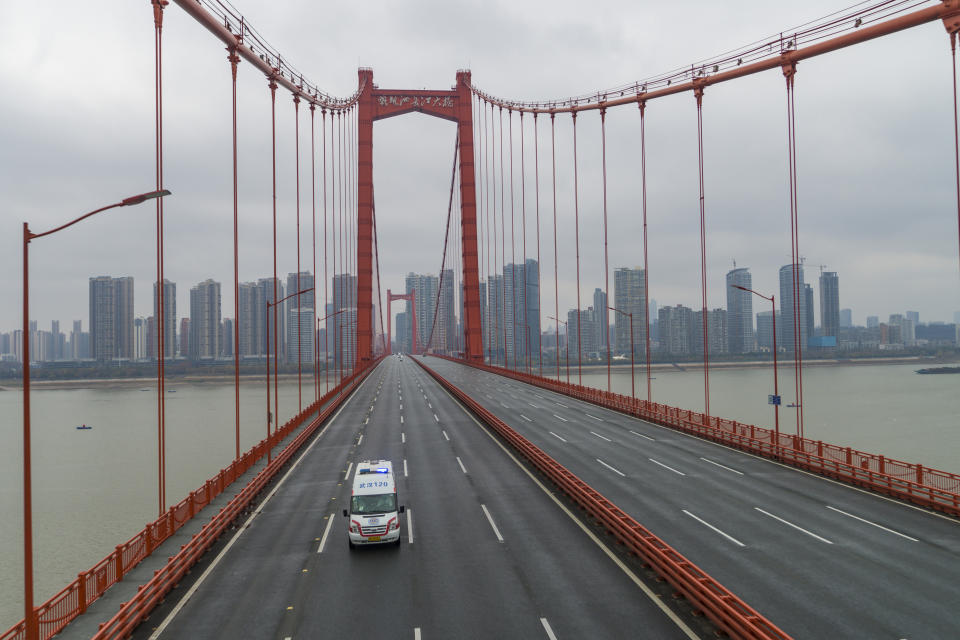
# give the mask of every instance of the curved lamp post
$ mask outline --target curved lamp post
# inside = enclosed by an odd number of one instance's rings
[[[569,342],[570,340],[569,331],[566,331],[566,360],[567,382],[569,385],[570,381],[569,358]],[[568,327],[568,323],[558,318],[552,316],[548,316],[549,319],[552,319],[559,323],[563,323],[566,329]],[[559,364],[559,351],[556,356]],[[557,329],[558,332],[558,326]]]
[[[756,295],[761,298],[770,301],[772,306],[773,360],[774,393],[769,402],[774,405],[776,446],[780,447],[779,438],[779,415],[780,397],[778,391],[777,349],[776,336],[776,320],[775,295],[765,296],[751,289],[739,285],[731,284],[731,287]]]
[[[101,212],[118,207],[137,205],[151,199],[160,198],[171,194],[169,190],[158,190],[131,196],[119,202],[96,209],[56,228],[40,233],[32,233],[27,222],[23,222],[23,284],[22,305],[23,319],[22,342],[23,428],[23,470],[24,474],[23,489],[24,527],[24,582],[25,636],[27,640],[36,640],[39,636],[39,622],[36,617],[33,600],[32,500],[31,441],[30,383],[29,281],[29,243],[33,240],[59,232]]]

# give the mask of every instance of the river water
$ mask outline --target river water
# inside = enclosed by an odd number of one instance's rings
[[[157,515],[156,391],[105,385],[87,389],[53,390],[33,388],[32,419],[36,603],[42,603],[83,571],[107,555],[115,545],[128,539]],[[960,473],[960,375],[918,375],[913,371],[921,365],[814,366],[803,370],[805,436],[950,471]],[[171,384],[167,400],[167,503],[176,503],[233,459],[235,447],[234,388],[231,383]],[[11,389],[0,395],[0,633],[22,618],[22,393]],[[719,369],[710,372],[710,406],[712,414],[764,426],[772,425],[773,413],[766,396],[773,391],[771,367],[745,369]],[[701,411],[705,405],[702,370],[653,371],[653,401]],[[241,384],[241,452],[264,437],[265,393],[263,384]],[[298,404],[296,382],[283,382],[280,388],[280,423],[290,418]],[[790,364],[780,370],[780,391],[785,405],[794,401],[793,369]],[[612,372],[611,390],[629,395],[632,381],[628,367]],[[583,384],[607,389],[606,368],[583,371]],[[794,433],[795,409],[781,408],[781,432]],[[646,398],[644,367],[636,367],[637,397]],[[311,385],[305,380],[303,398],[305,403],[314,397]],[[76,430],[81,422],[95,427],[90,430]],[[576,366],[571,367],[571,382],[577,382]]]

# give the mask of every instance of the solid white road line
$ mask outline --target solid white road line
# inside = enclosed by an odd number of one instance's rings
[[[588,413],[585,413],[586,416],[595,420],[599,421],[603,421],[603,419],[601,418]]]
[[[602,435],[592,431],[590,431],[591,434],[595,436],[608,442],[612,442],[612,440]]]
[[[504,540],[492,518],[487,508],[484,504],[480,504],[483,511],[499,542],[503,543]]]
[[[356,444],[357,445],[359,446],[362,441],[363,437],[363,433],[362,435],[361,433]]]
[[[553,414],[554,417],[564,422],[568,422],[568,420],[556,414]]]
[[[444,438],[448,441],[450,441],[450,439],[448,435],[445,430],[442,430],[442,434]]]
[[[549,623],[545,617],[541,617],[540,620],[543,626],[549,640],[557,640],[556,636],[553,631]]]
[[[673,472],[682,476],[685,476],[686,474],[671,467],[651,458],[647,458],[652,462]]]
[[[883,526],[865,519],[846,512],[831,506],[827,505],[827,508],[857,520],[873,526],[893,534],[918,543],[919,540]]]
[[[317,554],[322,553],[330,530],[334,519],[335,519],[335,513],[331,513],[328,518],[327,526],[326,526],[317,549]]]
[[[745,547],[746,545],[735,538],[731,536],[686,510],[683,510],[683,512],[697,521],[741,547]]]
[[[348,468],[345,473],[344,476],[344,480],[348,479],[349,476],[352,469],[353,464],[352,460],[348,466]]]
[[[702,457],[700,459],[716,466],[740,475],[744,475],[744,473],[716,462],[712,460]]]
[[[444,391],[464,412],[518,467],[546,496],[550,500],[595,544],[604,552],[607,556],[649,599],[659,609],[691,640],[696,640],[700,637],[671,609],[664,604],[663,600],[650,589],[628,566],[575,515],[528,469],[519,460],[516,455],[494,436],[486,425],[480,422],[455,398],[448,391]]]
[[[565,443],[568,441],[562,437],[551,431],[548,431],[549,434],[560,440]]]
[[[461,469],[464,474],[467,474],[467,471],[460,457],[458,456],[457,455],[456,459]]]
[[[651,437],[637,432],[630,429],[630,433],[635,435],[646,439],[651,441],[655,441],[655,439]]]
[[[412,510],[408,508],[404,511],[406,512],[406,516],[408,532],[408,543],[411,544],[414,542],[414,537],[412,527]]]
[[[626,477],[626,474],[611,466],[603,461],[599,459],[596,459],[597,462],[618,474],[623,477]]]
[[[758,507],[753,507],[758,511],[791,527],[802,532],[827,544],[833,544],[832,542],[797,525],[770,513]]]
[[[408,470],[407,459],[403,459],[403,463],[404,475],[406,477],[408,477]]]

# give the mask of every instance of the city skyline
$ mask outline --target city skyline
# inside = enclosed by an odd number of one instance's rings
[[[846,307],[854,309],[856,324],[892,309],[917,309],[924,318],[949,321],[960,304],[953,219],[952,147],[940,132],[951,125],[949,56],[943,52],[941,25],[931,24],[799,65],[797,101],[800,255],[844,275]],[[460,24],[420,6],[401,16],[390,7],[373,17],[352,6],[341,9],[371,27],[350,43],[330,25],[319,25],[321,58],[299,48],[304,25],[290,16],[317,10],[306,3],[280,15],[258,0],[249,0],[241,10],[308,74],[334,95],[349,95],[356,87],[356,64],[307,63],[312,60],[355,58],[373,68],[380,86],[447,87],[457,66],[472,68],[474,84],[501,96],[550,98],[628,82],[785,30],[836,10],[836,2],[813,2],[741,12],[745,19],[719,43],[707,25],[724,17],[730,8],[710,3],[658,8],[660,20],[683,22],[692,10],[705,18],[670,40],[651,32],[643,6],[604,3],[621,17],[616,26],[583,14],[575,3],[552,3],[550,23],[494,46],[469,36],[421,52],[414,38],[397,38],[396,22],[425,38]],[[37,232],[119,197],[148,189],[153,182],[153,99],[150,91],[120,91],[109,75],[78,84],[69,66],[113,58],[127,77],[145,77],[152,69],[151,29],[137,7],[94,2],[50,16],[26,5],[13,7],[2,46],[10,48],[0,72],[23,100],[4,102],[3,137],[18,154],[0,157],[11,230],[26,219]],[[732,260],[753,266],[755,288],[770,295],[779,289],[775,270],[790,261],[783,78],[777,71],[709,89],[704,104],[708,308],[722,307],[727,293],[720,283]],[[223,308],[233,308],[231,213],[212,196],[229,185],[228,83],[211,87],[199,78],[224,76],[224,60],[206,51],[185,15],[172,8],[165,37],[168,100],[182,112],[169,112],[166,179],[173,195],[166,199],[167,279],[192,284],[210,276],[223,283]],[[412,116],[379,122],[375,128],[375,175],[382,289],[402,290],[404,273],[437,271],[447,199],[452,128],[445,122]],[[694,101],[687,95],[650,103],[647,134],[651,298],[693,302],[699,295]],[[81,274],[117,273],[151,283],[155,261],[152,206],[108,213],[33,246],[31,314],[42,326],[82,318]],[[241,65],[239,129],[252,136],[240,150],[240,281],[271,273],[269,185],[259,151],[269,147],[269,110],[262,78]],[[636,109],[614,109],[608,115],[609,264],[642,265],[636,148],[640,128]],[[598,119],[593,112],[579,118],[582,299],[603,281]],[[575,307],[574,230],[570,120],[557,116],[557,197],[560,309]],[[292,106],[278,107],[278,273],[296,272]],[[547,126],[540,122],[540,232],[543,308],[551,307],[554,270]],[[15,230],[0,234],[0,268],[10,275],[0,283],[0,329],[18,328],[20,251]],[[64,32],[97,34],[82,50],[54,41],[43,52],[54,63],[40,80],[15,61],[19,50],[36,50],[36,35],[64,25]],[[464,7],[467,17],[504,26],[506,34],[530,26],[530,15],[521,8],[502,7],[488,15]],[[527,256],[536,257],[530,120],[526,124]],[[514,72],[517,58],[536,64],[547,50],[563,58],[532,78]],[[301,113],[301,183],[309,184],[307,122]],[[106,13],[137,28],[110,31],[91,23],[92,16]],[[585,36],[558,51],[547,43],[574,28]],[[84,107],[63,113],[54,98],[67,89]],[[310,224],[301,224],[302,259],[311,262]],[[149,291],[137,291],[135,315],[149,316]],[[317,245],[323,247],[322,197],[318,197]],[[184,121],[203,126],[203,136],[183,135]],[[132,143],[118,149],[106,143],[108,133]],[[301,208],[309,213],[310,189],[301,189]],[[612,67],[603,62],[613,54],[630,63]],[[180,286],[178,308],[188,306],[187,290]],[[864,60],[896,60],[895,70]],[[333,258],[318,252],[316,272]],[[481,213],[491,202],[483,193],[477,200]],[[525,235],[516,221],[517,249]],[[104,107],[111,101],[124,107],[115,112]],[[519,187],[512,203],[522,209]]]

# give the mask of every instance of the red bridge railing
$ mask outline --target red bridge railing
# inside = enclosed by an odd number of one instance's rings
[[[73,582],[37,608],[40,636],[45,640],[54,636],[76,617],[86,612],[88,606],[169,538],[267,454],[268,450],[280,443],[326,403],[334,400],[314,421],[315,429],[374,367],[376,360],[371,367],[348,378],[291,419],[267,438],[261,441],[158,518],[87,571],[81,572]],[[263,484],[289,458],[302,442],[299,436],[279,454],[272,465],[256,476]],[[26,632],[25,621],[21,621],[0,636],[0,640],[24,640]],[[308,436],[314,429],[308,429],[303,433]],[[247,502],[255,496],[255,492],[247,497]]]
[[[930,508],[960,517],[960,475],[851,448],[781,433],[778,443],[773,430],[658,403],[653,403],[619,394],[489,365],[467,362],[461,359],[434,355],[546,389],[743,450]]]

